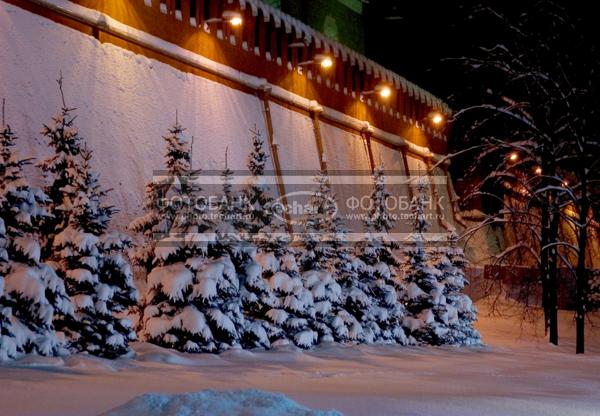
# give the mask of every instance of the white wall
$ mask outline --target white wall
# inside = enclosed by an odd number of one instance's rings
[[[101,44],[91,37],[0,1],[0,96],[7,99],[7,120],[20,137],[19,150],[23,157],[42,158],[50,154],[45,140],[40,134],[42,125],[60,110],[61,103],[56,80],[60,70],[63,75],[68,105],[77,108],[77,126],[95,155],[93,165],[101,174],[103,188],[114,188],[109,201],[120,209],[115,224],[121,228],[140,212],[144,186],[152,177],[153,171],[163,169],[164,142],[161,137],[173,123],[176,109],[188,135],[194,135],[194,166],[207,170],[224,168],[225,149],[229,148],[229,167],[244,170],[251,145],[249,128],[258,128],[267,137],[262,105],[257,97],[188,73],[109,44]],[[306,115],[272,103],[271,108],[275,140],[278,144],[282,169],[315,172],[320,168],[312,120]],[[321,131],[329,166],[334,169],[369,170],[368,154],[361,136],[322,122]],[[387,169],[403,170],[401,156],[374,142],[374,158],[383,160]]]
[[[375,164],[383,167],[386,173],[386,177],[388,185],[387,188],[394,202],[390,207],[393,212],[399,214],[393,231],[399,233],[409,233],[412,229],[412,221],[407,217],[400,214],[409,214],[410,210],[403,208],[406,204],[410,203],[410,196],[409,185],[406,183],[397,183],[408,179],[408,174],[405,169],[404,162],[401,151],[390,147],[377,141],[371,140],[371,147]]]
[[[188,135],[194,135],[194,166],[206,169],[223,169],[225,149],[229,147],[229,163],[232,168],[245,168],[247,155],[251,148],[249,129],[255,126],[266,136],[263,113],[258,98],[206,79],[179,71],[169,66],[108,44],[101,44],[93,38],[0,1],[0,96],[7,99],[7,120],[21,138],[19,145],[21,156],[41,158],[48,154],[46,142],[39,133],[43,124],[59,111],[61,105],[56,80],[61,70],[64,78],[64,88],[68,105],[77,108],[77,127],[95,154],[93,166],[101,173],[103,187],[115,189],[110,196],[111,202],[121,209],[115,224],[124,225],[139,212],[145,183],[152,179],[153,170],[163,168],[164,143],[161,138],[174,121],[176,109]]]
[[[326,123],[321,123],[321,133],[327,166],[331,174],[332,187],[337,199],[340,214],[345,216],[347,228],[357,233],[363,229],[361,216],[367,213],[363,203],[355,209],[350,199],[360,198],[370,195],[372,188],[370,184],[370,164],[365,139],[358,134],[343,130]]]

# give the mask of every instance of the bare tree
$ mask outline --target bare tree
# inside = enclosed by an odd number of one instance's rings
[[[554,1],[545,0],[526,5],[518,15],[510,15],[494,8],[478,6],[471,17],[485,21],[493,35],[490,45],[483,45],[470,56],[457,59],[466,69],[472,86],[457,98],[462,108],[455,115],[456,132],[462,133],[460,154],[477,155],[466,177],[478,176],[468,196],[495,202],[495,209],[488,209],[486,218],[476,229],[496,224],[508,224],[520,231],[515,243],[496,256],[497,261],[518,264],[525,255],[539,267],[545,324],[551,344],[558,344],[557,296],[558,292],[557,273],[559,265],[572,271],[577,281],[577,352],[583,352],[583,327],[589,279],[586,264],[586,249],[597,187],[596,181],[599,162],[592,157],[598,150],[598,127],[594,124],[598,111],[598,76],[600,68],[599,52],[579,29],[576,21]],[[561,222],[570,224],[575,228],[576,241],[565,240],[560,232]]]

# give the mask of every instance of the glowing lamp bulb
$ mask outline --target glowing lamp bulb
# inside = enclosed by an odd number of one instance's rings
[[[518,154],[515,152],[514,152],[510,154],[509,159],[512,162],[516,162],[518,159]]]
[[[537,175],[541,175],[542,173],[542,171],[541,167],[537,167],[535,170],[535,172]]]
[[[384,98],[388,98],[391,94],[391,90],[389,87],[385,86],[384,87],[383,86],[379,92],[380,96]]]
[[[222,19],[226,21],[233,26],[239,26],[243,23],[242,14],[236,11],[232,10],[227,10],[222,13]]]
[[[434,114],[432,118],[432,122],[436,125],[438,125],[442,123],[443,119],[443,117],[439,114]]]
[[[329,68],[333,66],[333,60],[329,57],[325,57],[320,63],[321,67],[324,68]]]

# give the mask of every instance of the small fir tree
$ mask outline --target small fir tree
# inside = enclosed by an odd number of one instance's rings
[[[404,307],[398,300],[406,290],[398,277],[398,269],[400,262],[393,251],[398,248],[397,243],[389,238],[389,233],[393,229],[395,221],[387,209],[387,200],[390,196],[386,188],[383,167],[376,167],[373,173],[373,188],[370,209],[364,221],[365,235],[365,241],[360,254],[361,259],[365,265],[361,271],[358,287],[367,286],[363,291],[371,295],[373,305],[363,319],[367,321],[375,340],[405,344],[407,340],[402,325],[402,320],[405,314]]]
[[[84,142],[74,124],[76,116],[72,115],[75,110],[66,105],[62,87],[62,75],[58,82],[62,103],[61,111],[53,117],[51,122],[43,126],[42,135],[48,139],[48,145],[53,149],[53,155],[38,164],[41,169],[48,184],[44,190],[51,202],[52,210],[52,217],[45,222],[42,230],[45,238],[42,256],[45,260],[52,256],[54,237],[68,226],[70,204],[76,197],[74,185],[79,174],[81,161],[80,157]]]
[[[462,249],[458,245],[458,235],[454,232],[450,232],[448,238],[448,244],[438,260],[437,268],[442,272],[442,282],[444,286],[444,294],[446,299],[448,314],[448,323],[450,328],[449,337],[449,342],[462,345],[481,345],[481,338],[479,333],[474,327],[474,323],[477,319],[477,310],[469,296],[462,292],[469,283],[465,275],[465,269],[467,262]]]
[[[421,343],[437,345],[449,343],[450,339],[448,324],[448,314],[444,292],[444,286],[441,282],[441,272],[432,265],[425,247],[425,234],[430,225],[427,219],[425,209],[428,202],[426,181],[423,176],[418,183],[415,196],[411,202],[411,213],[414,219],[414,231],[412,235],[412,246],[406,250],[409,262],[405,271],[406,292],[403,297],[408,315],[402,320],[407,333],[417,341]]]
[[[355,271],[351,270],[354,264],[352,254],[345,240],[345,231],[343,221],[337,214],[337,202],[333,193],[327,171],[321,170],[314,179],[317,186],[310,197],[309,206],[309,211],[302,223],[304,251],[301,256],[301,269],[305,287],[311,291],[315,304],[315,325],[320,336],[325,340],[333,340],[341,342],[362,340],[364,336],[362,327],[355,317],[344,308],[344,300],[341,287],[338,281],[349,280],[346,275]]]
[[[234,191],[232,183],[234,179],[234,172],[228,167],[228,149],[226,149],[225,156],[225,168],[221,173],[222,191],[222,195],[218,205],[219,220],[216,229],[216,240],[214,246],[215,255],[222,255],[226,254],[231,257],[238,270],[243,268],[251,253],[247,252],[253,247],[249,244],[245,244],[241,231],[244,225],[243,214],[243,205],[240,198]]]
[[[251,130],[253,149],[249,156],[247,165],[250,175],[248,182],[242,192],[243,209],[242,214],[245,220],[241,228],[247,233],[249,238],[255,241],[261,251],[278,253],[281,249],[287,247],[287,239],[281,236],[284,231],[284,224],[275,217],[275,201],[270,188],[264,180],[265,168],[269,157],[264,149],[264,142],[260,133]]]
[[[334,260],[337,255],[337,251],[343,244],[344,231],[343,220],[337,215],[337,203],[333,194],[328,174],[325,170],[320,170],[314,180],[317,185],[310,198],[309,205],[309,211],[302,222],[301,226],[303,237],[304,252],[301,259],[302,267],[305,270],[315,269],[334,270]]]
[[[115,212],[114,208],[103,203],[106,192],[100,189],[98,177],[90,168],[92,153],[84,147],[80,151],[79,165],[71,183],[64,188],[69,197],[68,210],[63,211],[68,226],[55,235],[53,243],[54,254],[53,259],[60,274],[65,280],[67,291],[75,306],[75,319],[65,321],[64,328],[74,349],[109,358],[114,358],[128,352],[128,342],[137,338],[129,320],[119,316],[137,302],[137,292],[133,284],[133,275],[129,264],[124,255],[125,250],[130,246],[130,240],[124,235],[117,233],[105,234],[112,216]]]
[[[165,163],[166,170],[152,179],[147,185],[143,205],[144,214],[131,222],[128,227],[131,231],[142,235],[143,243],[133,251],[132,258],[134,265],[138,266],[147,274],[151,271],[157,261],[154,255],[157,243],[161,237],[168,234],[171,230],[178,215],[195,215],[197,210],[192,209],[193,202],[197,202],[201,205],[201,201],[186,201],[186,206],[182,207],[183,201],[177,202],[181,193],[193,195],[198,189],[188,191],[188,187],[194,186],[193,182],[194,174],[191,170],[191,157],[190,144],[183,135],[184,129],[176,118],[176,122],[169,130],[167,135],[162,138],[166,142]],[[188,213],[182,213],[181,209],[187,209]],[[199,205],[199,210],[204,209]]]
[[[192,170],[191,163],[191,148],[189,140],[183,136],[184,128],[177,121],[164,138],[167,144],[166,164],[169,174],[167,188],[163,193],[170,202],[165,209],[171,216],[168,222],[167,234],[157,234],[153,231],[155,242],[148,263],[147,290],[141,332],[146,340],[167,347],[189,352],[218,352],[239,344],[243,330],[243,317],[239,311],[239,283],[235,268],[222,241],[217,241],[216,225],[205,218],[209,208],[201,197],[202,190],[193,178],[201,172]],[[152,229],[153,225],[142,229]],[[148,225],[152,223],[139,221]]]
[[[52,220],[43,224],[46,240],[43,258],[50,260],[64,282],[75,309],[73,316],[57,323],[58,327],[66,333],[72,349],[110,358],[127,353],[129,340],[136,339],[129,320],[120,316],[127,308],[137,303],[137,292],[133,285],[131,270],[124,256],[124,250],[128,247],[127,238],[104,235],[116,210],[103,202],[107,192],[101,189],[97,175],[91,169],[92,152],[87,149],[74,124],[73,109],[66,105],[62,88],[62,78],[58,82],[63,105],[59,114],[53,117],[52,122],[44,126],[42,133],[48,140],[54,154],[40,163],[45,173],[48,184],[45,189],[50,201]]]
[[[280,318],[284,316],[290,317],[291,309],[285,315],[281,312],[268,312],[284,307],[281,298],[282,293],[277,294],[271,289],[270,280],[275,273],[282,272],[280,259],[284,256],[287,250],[287,239],[281,237],[284,225],[274,217],[273,205],[275,201],[268,185],[264,180],[265,168],[268,160],[268,156],[264,149],[264,143],[260,133],[251,130],[253,149],[248,158],[249,179],[242,191],[241,200],[242,206],[240,226],[240,231],[244,233],[247,242],[257,246],[257,251],[244,266],[240,274],[243,280],[241,292],[244,313],[249,319],[250,324],[246,342],[250,347],[269,347],[272,342],[281,342],[288,339],[286,333],[274,322],[273,317]]]

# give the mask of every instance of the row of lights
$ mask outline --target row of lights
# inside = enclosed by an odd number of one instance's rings
[[[518,161],[519,159],[519,155],[517,152],[513,152],[509,154],[509,158],[510,162],[514,163]],[[543,170],[540,166],[536,166],[534,169],[534,173],[537,175],[542,175]],[[569,184],[567,180],[563,180],[562,185],[566,188]]]
[[[236,11],[231,10],[227,10],[222,13],[222,18],[212,18],[207,20],[207,23],[226,22],[235,27],[241,26],[243,22],[242,14]],[[301,67],[313,65],[318,65],[323,69],[327,70],[333,67],[334,63],[332,57],[326,54],[316,54],[313,59],[305,61],[299,63],[297,67]],[[375,94],[384,99],[388,99],[392,94],[392,90],[390,86],[385,83],[379,82],[373,89],[373,90],[361,92],[360,97],[362,101],[367,96]],[[444,123],[444,118],[442,114],[437,112],[431,112],[428,116],[429,121],[436,127],[440,127]],[[305,42],[297,42],[299,43],[288,45],[291,47],[305,47]]]
[[[513,152],[509,154],[508,158],[511,163],[516,163],[520,158],[518,153],[517,152]],[[542,168],[538,166],[534,168],[534,173],[538,175],[541,175],[542,173]]]

